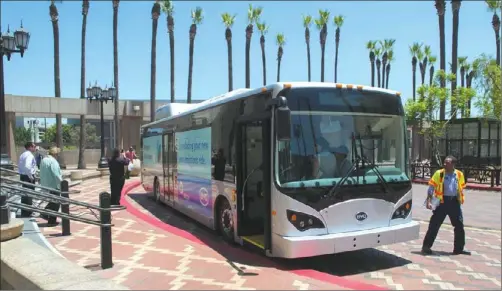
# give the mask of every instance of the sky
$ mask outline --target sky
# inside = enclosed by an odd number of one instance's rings
[[[175,78],[176,98],[185,99],[187,90],[190,11],[199,5],[204,11],[204,21],[198,28],[195,40],[192,99],[207,99],[226,92],[228,87],[227,48],[221,14],[225,12],[237,15],[233,29],[233,51],[234,89],[245,87],[245,31],[249,3],[264,7],[261,19],[270,26],[266,39],[267,83],[276,82],[277,62],[277,46],[275,40],[276,33],[284,33],[286,40],[281,68],[281,81],[307,81],[307,60],[302,15],[309,14],[317,18],[319,9],[328,9],[331,13],[326,50],[325,81],[334,81],[335,26],[333,16],[342,14],[346,19],[341,31],[339,54],[338,83],[370,85],[370,63],[365,45],[368,40],[396,39],[394,49],[395,61],[390,74],[389,88],[402,92],[402,98],[406,99],[412,96],[412,73],[409,46],[414,42],[421,42],[431,46],[434,55],[438,56],[437,69],[439,69],[439,42],[438,19],[433,1],[356,1],[298,1],[294,2],[256,1],[175,1]],[[31,35],[28,51],[22,60],[18,54],[5,64],[5,90],[6,94],[54,97],[53,68],[53,35],[49,12],[50,1],[2,1],[1,22],[3,33],[9,24],[12,31],[20,27],[20,20]],[[150,78],[152,25],[151,12],[153,1],[120,1],[118,22],[119,68],[120,99],[150,99]],[[86,83],[97,81],[100,86],[111,85],[113,78],[112,1],[91,1],[87,25],[86,62]],[[59,11],[61,88],[63,97],[78,98],[80,90],[81,27],[82,23],[81,1],[64,1],[57,4]],[[491,14],[483,1],[461,1],[458,54],[471,60],[483,53],[494,56],[496,50],[494,33],[491,24]],[[157,43],[157,100],[170,99],[170,65],[166,15],[162,14],[159,20]],[[251,45],[251,88],[262,86],[262,69],[259,33],[256,26]],[[318,30],[313,25],[311,34],[312,81],[320,81],[320,50]],[[451,32],[452,24],[451,3],[447,0],[446,21],[446,49],[447,63],[451,61]]]

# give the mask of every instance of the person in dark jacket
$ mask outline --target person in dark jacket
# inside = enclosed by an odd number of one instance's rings
[[[111,205],[120,205],[121,192],[125,182],[125,168],[129,163],[130,161],[122,156],[119,149],[117,148],[113,150],[112,158],[109,161],[110,180],[111,198]]]

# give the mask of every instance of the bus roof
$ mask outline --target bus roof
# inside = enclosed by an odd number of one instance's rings
[[[240,88],[211,98],[198,103],[192,104],[175,103],[165,105],[156,110],[156,112],[165,107],[166,112],[161,114],[163,116],[150,123],[143,125],[142,128],[151,126],[173,118],[186,115],[232,101],[244,98],[266,91],[279,91],[285,87],[300,88],[316,87],[333,88],[352,88],[367,91],[400,96],[400,93],[396,91],[382,88],[368,86],[347,84],[327,82],[278,82],[266,86],[253,89]],[[184,106],[177,106],[179,105],[186,105]]]

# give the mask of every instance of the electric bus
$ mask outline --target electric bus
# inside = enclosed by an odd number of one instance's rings
[[[158,201],[219,232],[223,239],[233,243],[253,245],[270,257],[293,258],[309,257],[358,250],[417,239],[419,235],[419,224],[412,220],[412,184],[410,178],[405,117],[399,92],[386,89],[355,85],[309,82],[282,82],[255,89],[240,89],[194,104],[169,104],[158,109],[158,119],[141,127],[142,185]]]

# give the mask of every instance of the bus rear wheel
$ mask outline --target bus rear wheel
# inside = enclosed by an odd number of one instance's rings
[[[224,240],[233,244],[234,240],[234,223],[232,210],[230,205],[227,199],[222,199],[218,206],[218,229]]]

